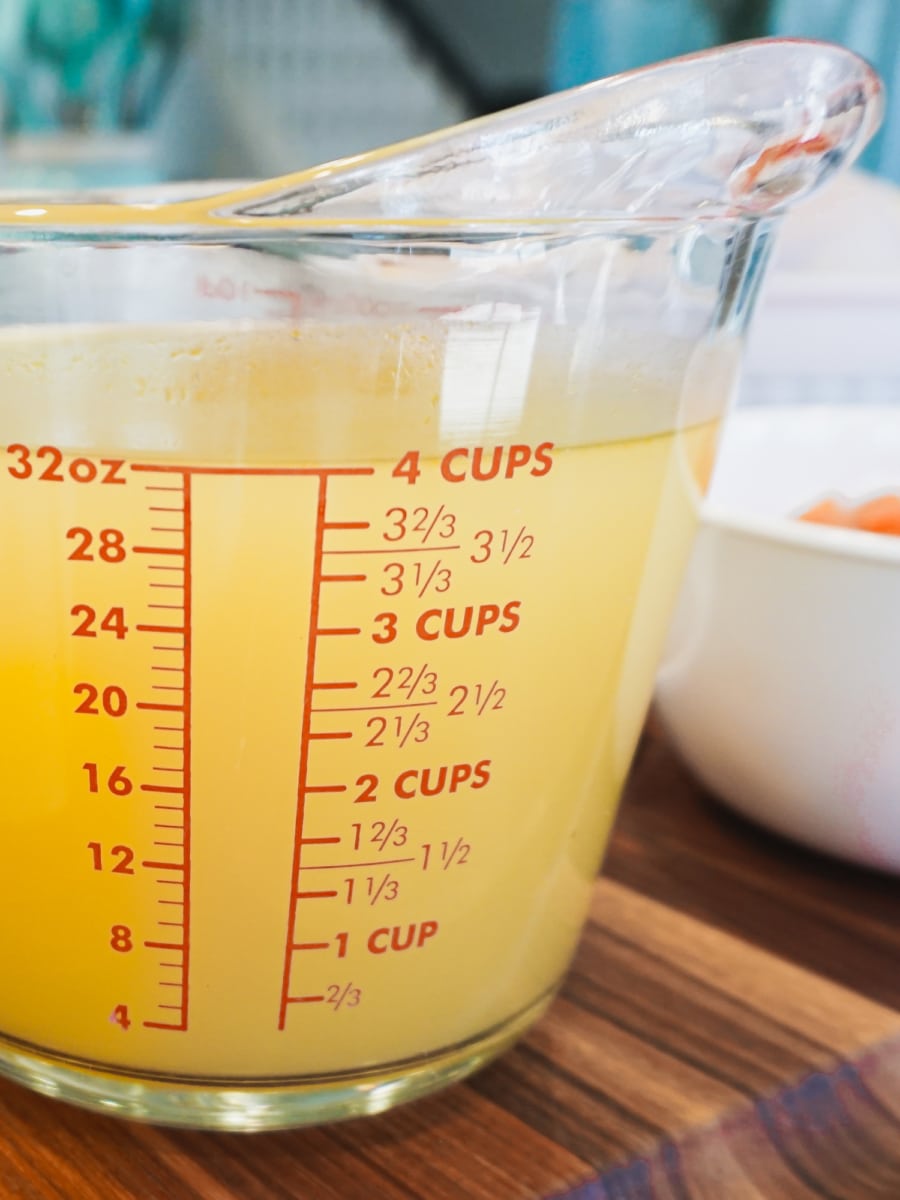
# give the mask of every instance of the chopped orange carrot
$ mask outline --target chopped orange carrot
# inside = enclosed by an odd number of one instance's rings
[[[851,510],[831,499],[826,499],[815,505],[800,515],[800,519],[808,522],[836,526],[848,526],[852,525]]]
[[[818,503],[800,515],[800,519],[809,522],[856,529],[864,531],[900,536],[900,495],[886,494],[855,506],[842,504],[830,498]]]
[[[900,495],[884,495],[859,505],[852,513],[854,527],[871,532],[900,536]]]

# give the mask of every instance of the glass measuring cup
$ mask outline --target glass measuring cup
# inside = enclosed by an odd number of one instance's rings
[[[235,1129],[271,1128],[377,1111],[462,1077],[510,1044],[547,1006],[570,960],[649,695],[657,657],[777,215],[859,151],[878,119],[878,80],[850,52],[811,43],[749,43],[618,78],[406,145],[221,196],[112,203],[17,201],[0,212],[0,523],[0,704],[4,733],[0,816],[3,988],[0,998],[0,1070],[37,1089],[105,1111],[176,1124]]]

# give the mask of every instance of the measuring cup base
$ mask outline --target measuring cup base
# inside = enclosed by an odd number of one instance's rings
[[[168,1126],[239,1132],[273,1130],[331,1122],[377,1113],[424,1096],[465,1078],[508,1049],[544,1012],[555,994],[556,987],[508,1020],[477,1037],[438,1052],[362,1072],[323,1075],[285,1083],[237,1084],[231,1081],[195,1083],[164,1079],[140,1078],[99,1066],[95,1069],[29,1050],[0,1038],[0,1074],[41,1093],[105,1114]]]

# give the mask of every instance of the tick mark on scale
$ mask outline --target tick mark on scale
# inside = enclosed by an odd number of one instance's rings
[[[299,868],[301,872],[320,870],[345,869],[355,869],[368,867],[394,865],[416,862],[414,856],[391,860],[386,859],[364,862],[359,862],[324,864],[302,864]]]

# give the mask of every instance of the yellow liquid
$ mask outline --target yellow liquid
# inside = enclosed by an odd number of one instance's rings
[[[296,372],[296,342],[256,334],[254,389],[195,333],[196,345],[160,336],[147,350],[100,331],[87,338],[83,359],[49,340],[6,352],[3,404],[18,431],[0,471],[0,715],[4,741],[0,831],[3,846],[0,1033],[21,1045],[119,1071],[226,1081],[303,1078],[420,1059],[497,1028],[553,990],[570,959],[649,695],[659,645],[695,521],[697,479],[707,471],[714,426],[541,450],[551,433],[435,443],[435,429],[413,420],[387,456],[384,422],[339,423],[342,396],[352,407],[363,356],[347,355],[346,338],[307,347],[306,374]],[[316,410],[278,409],[274,401],[304,384],[335,398],[326,458],[308,453]],[[392,419],[402,431],[405,411],[433,412],[434,371],[391,376]],[[116,399],[147,419],[109,438],[112,381]],[[494,478],[471,479],[475,446],[502,446]],[[141,372],[168,339],[169,377],[154,384]],[[273,474],[282,468],[370,467],[370,474]],[[66,390],[71,432],[63,437],[53,389]],[[224,436],[245,408],[243,456]],[[528,459],[510,466],[510,445],[527,448]],[[162,421],[179,432],[173,449],[158,429]],[[397,467],[415,449],[414,480]],[[39,448],[61,442],[62,462]],[[188,384],[171,374],[191,362]]]

